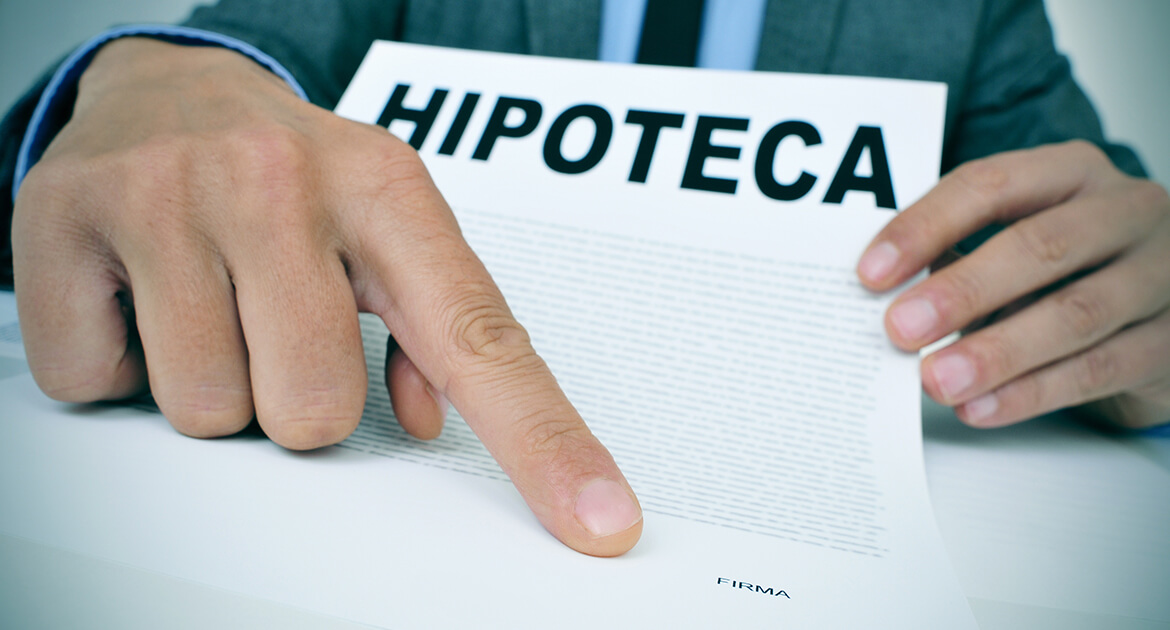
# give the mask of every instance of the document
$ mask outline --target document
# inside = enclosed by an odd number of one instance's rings
[[[903,81],[632,67],[377,43],[336,110],[342,116],[387,127],[417,148],[465,232],[571,400],[625,472],[646,513],[640,544],[622,558],[597,559],[571,551],[546,534],[466,424],[452,411],[442,437],[427,443],[408,437],[395,421],[381,380],[387,329],[374,317],[361,320],[372,386],[359,430],[339,446],[305,454],[286,452],[254,434],[210,442],[182,438],[155,413],[110,406],[67,407],[43,399],[26,374],[0,381],[6,412],[0,439],[0,531],[340,617],[389,628],[794,627],[975,628],[933,520],[924,476],[917,356],[896,351],[883,336],[882,315],[890,297],[866,293],[852,271],[865,244],[893,215],[930,189],[939,171],[945,97],[942,85]]]

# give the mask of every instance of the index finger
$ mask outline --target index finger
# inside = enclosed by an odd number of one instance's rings
[[[378,310],[398,343],[433,387],[454,405],[510,478],[545,528],[570,547],[590,555],[611,556],[626,552],[639,540],[643,515],[632,490],[606,448],[596,439],[558,385],[551,371],[536,353],[524,328],[516,321],[490,275],[462,237],[448,207],[428,180],[401,200],[393,225],[382,235],[370,231],[362,248],[370,260],[364,261],[384,291],[385,304]]]
[[[879,232],[860,259],[857,270],[861,280],[870,289],[882,291],[896,287],[923,269],[964,238],[993,223],[1007,223],[1066,201],[1089,186],[1094,168],[1107,158],[1094,146],[1085,142],[1074,142],[1000,154],[964,164],[947,175],[924,197],[903,211]]]

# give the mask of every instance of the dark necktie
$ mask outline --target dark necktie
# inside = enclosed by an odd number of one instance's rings
[[[648,0],[641,36],[641,41],[637,58],[637,63],[676,66],[692,66],[696,64],[698,44],[703,7],[703,0]]]

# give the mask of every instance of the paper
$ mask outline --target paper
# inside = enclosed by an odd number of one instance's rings
[[[851,273],[858,253],[892,213],[874,206],[906,204],[927,191],[938,171],[944,101],[943,86],[908,82],[619,67],[377,44],[338,109],[345,116],[376,123],[397,85],[408,85],[399,105],[424,113],[390,128],[407,137],[430,126],[419,150],[464,229],[567,393],[627,474],[647,513],[643,541],[625,557],[605,560],[578,555],[546,535],[464,423],[452,416],[442,438],[425,444],[407,437],[389,417],[380,372],[381,323],[363,319],[373,386],[361,428],[341,446],[308,454],[289,453],[256,436],[203,442],[179,437],[157,415],[107,406],[65,407],[45,401],[25,375],[0,382],[8,414],[0,444],[3,532],[366,623],[396,628],[471,627],[975,627],[933,525],[923,471],[916,356],[896,353],[882,335],[881,314],[888,299],[867,295]],[[647,131],[660,122],[649,159]],[[438,87],[447,93],[430,121]]]

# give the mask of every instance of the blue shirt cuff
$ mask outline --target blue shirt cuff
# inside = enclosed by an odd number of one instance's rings
[[[1167,423],[1144,430],[1139,435],[1152,438],[1162,438],[1170,440],[1170,423]]]
[[[17,156],[12,191],[14,202],[22,181],[30,168],[38,161],[49,143],[65,123],[74,99],[77,82],[100,48],[105,44],[116,39],[129,36],[143,36],[171,43],[196,46],[220,46],[246,55],[284,80],[301,99],[309,100],[303,89],[289,71],[273,58],[250,44],[218,33],[180,26],[143,24],[117,27],[96,36],[74,51],[55,72],[41,96],[29,122]]]

